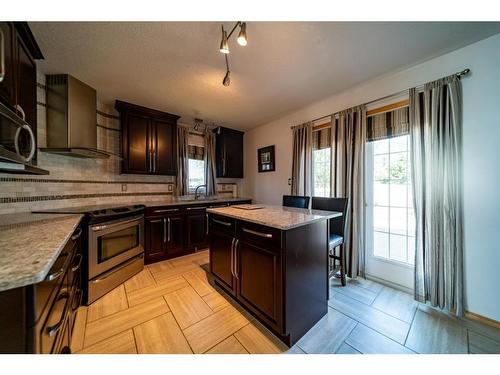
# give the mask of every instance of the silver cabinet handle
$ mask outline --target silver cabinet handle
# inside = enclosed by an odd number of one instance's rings
[[[156,151],[153,151],[153,173],[157,172],[156,171]]]
[[[66,304],[60,319],[59,322],[52,326],[47,327],[47,332],[49,337],[51,337],[55,335],[59,330],[63,324],[66,313]],[[66,302],[69,298],[69,293],[65,291],[60,294],[57,300],[58,301],[66,300]]]
[[[167,239],[166,237],[167,235],[166,220],[167,219],[163,218],[163,241],[165,244]]]
[[[231,272],[233,276],[235,276],[234,269],[234,253],[233,255],[234,249],[234,244],[236,239],[234,238],[233,237],[231,247],[230,258]]]
[[[209,233],[209,216],[207,212],[206,217],[206,235],[210,234]]]
[[[235,277],[239,280],[238,262],[238,247],[239,239],[236,239],[236,241],[234,247],[234,252],[235,256],[234,257],[234,261]]]
[[[171,218],[166,219],[168,220],[168,242],[171,242]]]
[[[78,233],[72,236],[71,239],[71,240],[75,241],[76,240],[81,236],[82,232],[83,232],[82,227],[79,227],[78,229]]]
[[[63,263],[65,263],[59,270],[54,272],[54,273],[47,275],[45,279],[47,281],[52,281],[58,278],[64,273],[67,260]],[[67,257],[68,255],[67,253],[63,253],[61,256]]]
[[[244,228],[243,227],[243,231],[248,233],[256,235],[261,237],[268,238],[273,238],[273,234],[263,233],[256,231]]]
[[[158,213],[171,212],[176,212],[180,210],[178,209],[162,209],[158,210],[154,210],[154,213]]]
[[[46,277],[46,281],[52,281],[60,277],[64,272],[64,267]]]
[[[204,206],[202,207],[188,207],[185,209],[190,210],[200,210],[208,208]]]
[[[215,222],[225,226],[231,226],[231,223],[226,222],[215,219],[211,219]]]
[[[0,29],[0,77],[0,82],[2,82],[5,76],[5,38],[3,30]]]
[[[80,268],[82,261],[83,258],[81,254],[76,254],[75,258],[76,257],[78,257],[78,261],[76,265],[72,266],[71,271],[74,272],[78,270]]]

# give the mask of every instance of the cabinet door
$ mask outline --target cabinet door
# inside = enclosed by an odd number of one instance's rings
[[[227,135],[225,138],[225,162],[226,164],[224,177],[235,178],[243,178],[243,139],[242,135]]]
[[[244,305],[274,328],[280,332],[282,331],[282,273],[281,256],[279,250],[268,250],[239,240],[235,247],[236,261],[237,289],[237,299]]]
[[[179,215],[180,216],[170,216],[166,218],[167,224],[167,252],[169,258],[180,255],[184,252],[184,248],[183,233],[184,229],[183,216]]]
[[[145,264],[151,263],[162,260],[167,258],[166,245],[167,241],[166,234],[166,218],[162,217],[156,218],[145,218]]]
[[[153,128],[155,133],[154,142],[154,155],[153,172],[154,174],[169,175],[175,175],[176,173],[177,154],[176,147],[176,125],[170,122],[161,121],[157,120],[153,120]]]
[[[211,230],[209,238],[210,245],[209,249],[210,259],[210,271],[223,286],[225,286],[233,295],[235,290],[235,280],[232,273],[232,261],[233,263],[232,246],[234,237],[217,232]]]
[[[14,88],[14,76],[13,65],[14,67],[13,59],[14,55],[13,44],[14,27],[12,23],[8,22],[0,22],[0,37],[3,37],[4,49],[4,54],[0,58],[3,58],[3,64],[4,68],[3,77],[0,82],[0,100],[12,108],[15,105]]]
[[[195,213],[191,213],[187,215],[187,247],[191,249],[199,249],[207,247],[207,233],[208,235],[207,226],[208,222],[207,219],[207,215],[204,209],[200,209]]]
[[[123,166],[123,172],[129,173],[148,174],[152,169],[152,161],[150,156],[151,142],[150,120],[149,119],[133,113],[123,113],[124,134],[123,151],[124,155]]]

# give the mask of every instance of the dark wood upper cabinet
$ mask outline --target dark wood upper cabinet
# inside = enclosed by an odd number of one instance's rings
[[[0,63],[1,65],[3,61],[3,72],[0,72],[0,98],[2,102],[13,107],[15,104],[15,90],[14,85],[15,81],[14,76],[14,38],[15,32],[13,23],[9,22],[0,22],[0,42],[3,42],[3,54],[0,58],[3,59]]]
[[[3,45],[3,49],[0,57],[0,67],[4,67],[0,73],[0,101],[9,108],[23,118],[30,125],[36,140],[37,130],[37,79],[36,64],[35,60],[44,58],[26,22],[0,22],[0,41]],[[31,149],[31,140],[28,131],[24,130],[20,132],[19,148],[22,155],[28,155]],[[0,129],[0,139],[3,141],[13,139],[10,127],[6,127],[6,129]],[[36,162],[36,152],[32,162]]]
[[[217,177],[232,178],[243,178],[243,137],[244,133],[239,131],[222,127],[220,127],[215,130],[216,136],[216,173]]]
[[[122,173],[137,174],[168,175],[176,175],[177,157],[176,147],[177,139],[177,120],[181,117],[176,115],[116,100],[115,108],[120,112],[120,118],[122,130],[122,151],[123,155],[122,166]]]

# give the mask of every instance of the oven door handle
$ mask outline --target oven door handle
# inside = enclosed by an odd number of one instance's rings
[[[112,228],[120,225],[134,222],[138,221],[143,218],[142,217],[142,216],[137,216],[128,220],[119,221],[111,224],[101,225],[97,225],[91,226],[91,229],[95,232],[100,231],[106,229]]]

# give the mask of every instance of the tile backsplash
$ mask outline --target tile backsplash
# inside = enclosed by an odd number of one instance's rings
[[[52,154],[38,151],[38,166],[49,171],[49,175],[43,176],[0,174],[0,214],[22,212],[43,209],[100,204],[129,204],[146,199],[150,201],[163,201],[171,199],[174,191],[175,176],[152,176],[120,174],[120,138],[121,132],[118,114],[112,106],[106,105],[98,101],[97,108],[97,147],[113,154],[109,159],[86,159]],[[37,98],[37,128],[38,148],[46,147],[45,75],[38,73]],[[223,196],[236,196],[236,183],[218,183],[218,193]]]

